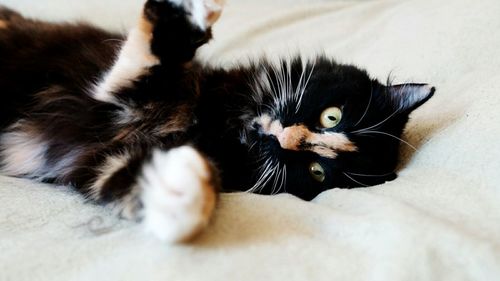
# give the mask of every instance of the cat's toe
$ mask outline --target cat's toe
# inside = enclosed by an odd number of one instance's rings
[[[185,146],[167,151],[154,151],[150,164],[145,165],[140,184],[143,189],[143,200],[144,222],[146,229],[161,240],[168,242],[182,242],[190,239],[200,232],[208,223],[214,209],[216,199],[215,190],[212,184],[211,172],[205,159],[193,147]]]

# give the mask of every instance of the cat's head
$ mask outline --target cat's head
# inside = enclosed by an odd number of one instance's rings
[[[245,117],[247,125],[242,134],[242,140],[257,157],[259,169],[255,177],[256,184],[251,191],[269,194],[280,192],[288,192],[304,199],[311,199],[323,191],[333,188],[347,188],[377,185],[396,178],[395,170],[398,162],[398,149],[401,142],[401,136],[410,113],[431,98],[435,89],[425,84],[384,85],[369,77],[366,72],[353,66],[338,64],[331,60],[321,57],[308,63],[298,59],[291,61],[284,61],[278,66],[263,62],[256,67],[253,89],[254,106]]]

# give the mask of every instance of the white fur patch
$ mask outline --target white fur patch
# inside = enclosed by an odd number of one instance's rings
[[[225,0],[167,0],[177,6],[182,6],[190,15],[190,20],[193,24],[198,26],[200,29],[205,30],[212,25],[213,25],[220,15],[225,2]],[[166,0],[157,0],[155,1],[161,2]]]
[[[159,64],[160,63],[159,59],[152,54],[150,48],[151,34],[147,33],[139,27],[135,27],[129,34],[127,39],[120,52],[117,60],[110,71],[106,73],[93,90],[91,95],[96,99],[105,102],[115,103],[114,94],[121,89],[132,86],[132,83],[140,76],[146,74],[149,68]]]
[[[47,163],[46,156],[49,145],[38,136],[27,133],[20,130],[13,130],[3,134],[0,138],[0,153],[1,159],[0,172],[6,175],[13,176],[23,176],[42,181],[42,180],[59,178],[63,177],[74,168],[74,163],[81,151],[76,148],[70,152],[58,159],[52,159],[51,163]]]
[[[2,173],[10,176],[23,176],[38,177],[43,174],[45,163],[45,154],[48,146],[42,141],[35,137],[27,133],[20,131],[13,131],[2,134],[0,138],[0,150],[2,162],[1,169],[0,167]]]
[[[142,195],[144,223],[147,231],[152,233],[161,240],[169,242],[178,242],[190,238],[208,224],[213,208],[207,208],[207,204],[214,205],[215,197],[208,193],[215,191],[211,188],[206,188],[211,176],[204,159],[193,147],[185,146],[165,152],[157,150],[153,154],[151,162],[144,167],[143,176],[138,183],[143,191]]]
[[[151,67],[160,64],[160,60],[151,53],[152,28],[151,24],[146,20],[142,18],[137,26],[131,30],[124,45],[123,45],[116,61],[113,66],[102,78],[91,91],[91,95],[97,100],[105,102],[113,103],[117,102],[114,95],[121,89],[132,86],[133,82],[142,75],[146,74]],[[159,2],[168,1],[183,8],[188,12],[191,22],[204,30],[210,26],[217,20],[221,13],[224,0],[155,0]]]
[[[423,84],[422,85],[416,84],[408,84],[402,85],[391,88],[391,96],[394,102],[399,106],[399,110],[401,111],[405,110],[414,106],[423,100],[429,97],[433,92],[433,87],[429,85]]]

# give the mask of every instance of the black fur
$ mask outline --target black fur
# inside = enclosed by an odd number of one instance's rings
[[[89,193],[88,186],[98,178],[97,168],[104,163],[107,157],[128,151],[131,155],[129,165],[115,173],[101,188],[100,199],[105,202],[117,200],[128,194],[140,175],[142,166],[150,156],[152,149],[166,150],[185,144],[191,144],[205,154],[220,171],[223,191],[247,190],[255,184],[259,176],[260,159],[265,155],[280,166],[287,165],[286,184],[277,176],[257,191],[263,194],[278,192],[288,192],[304,199],[312,199],[321,192],[335,187],[346,188],[374,185],[394,179],[398,156],[399,140],[410,113],[432,96],[434,89],[427,96],[411,106],[398,111],[399,105],[391,96],[391,87],[383,85],[354,66],[342,65],[321,55],[309,63],[296,58],[289,63],[284,59],[279,68],[264,60],[251,65],[226,69],[201,65],[192,60],[197,48],[211,39],[211,30],[203,31],[191,24],[187,19],[185,11],[164,2],[148,1],[145,10],[145,18],[154,24],[151,50],[162,62],[134,81],[133,86],[120,89],[115,95],[120,105],[98,101],[88,94],[94,83],[111,67],[123,37],[86,25],[49,24],[24,18],[14,12],[4,9],[0,11],[0,19],[8,22],[8,28],[0,30],[0,88],[3,94],[0,109],[1,127],[4,133],[19,130],[40,138],[48,145],[45,169],[52,169],[73,153],[75,158],[70,166],[47,178],[34,174],[17,175],[62,184],[72,185],[85,194]],[[359,149],[355,152],[341,152],[336,159],[325,158],[308,151],[283,150],[275,137],[265,135],[251,122],[263,112],[268,112],[285,126],[303,124],[313,132],[325,132],[318,125],[319,116],[324,109],[333,106],[342,107],[343,119],[337,127],[328,131],[344,133]],[[269,110],[275,108],[271,93],[255,93],[254,82],[262,71],[267,70],[273,87],[280,85],[276,70],[289,72],[293,88],[297,88],[303,69],[312,74],[299,111],[295,112],[296,104],[289,102],[285,110],[276,113]],[[311,162],[318,162],[325,168],[326,180],[321,184],[311,177],[308,170]],[[123,123],[124,107],[133,113],[133,118]],[[372,129],[385,134],[358,131],[379,124]]]

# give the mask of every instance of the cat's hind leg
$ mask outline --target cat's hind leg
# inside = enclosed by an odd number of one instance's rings
[[[145,4],[142,15],[138,23],[130,32],[119,53],[118,57],[113,66],[97,83],[96,87],[92,91],[93,97],[104,102],[115,102],[115,94],[132,86],[134,82],[145,76],[149,75],[154,67],[161,65],[168,80],[168,73],[180,73],[193,58],[197,49],[211,39],[211,27],[220,16],[224,0],[148,0]]]
[[[131,155],[125,154],[110,156],[99,169],[99,173],[88,187],[87,192],[92,199],[114,205],[125,218],[141,220],[146,230],[161,240],[168,242],[182,242],[190,239],[200,232],[208,223],[215,207],[219,185],[218,175],[213,165],[194,148],[190,146],[183,146],[166,151],[158,149],[153,151],[139,163]]]
[[[171,241],[182,241],[193,237],[208,224],[215,206],[216,198],[217,179],[213,174],[213,170],[198,152],[189,146],[185,146],[166,152],[154,151],[150,163],[145,165],[139,183],[143,190],[142,196],[144,223],[147,230],[162,240]]]

